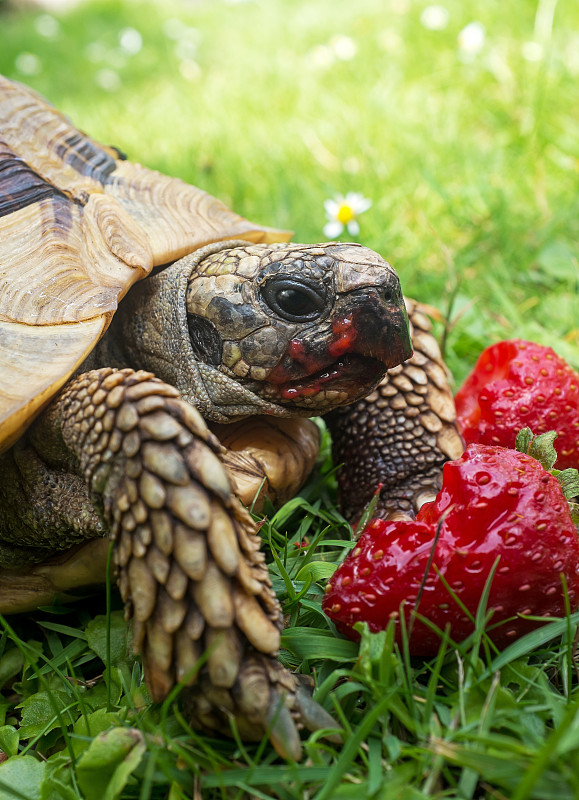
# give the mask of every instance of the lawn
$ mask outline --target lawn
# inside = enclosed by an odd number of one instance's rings
[[[360,216],[359,241],[383,254],[398,270],[405,293],[431,304],[441,312],[436,330],[458,387],[485,345],[514,335],[547,344],[579,368],[577,297],[579,272],[579,118],[576,107],[579,70],[579,5],[573,0],[447,0],[439,7],[417,0],[290,0],[117,2],[89,2],[53,13],[17,3],[0,3],[0,72],[37,89],[97,140],[114,144],[135,160],[202,187],[250,219],[295,231],[296,242],[323,241],[324,199],[360,191],[373,205]],[[128,653],[118,598],[91,600],[73,611],[52,607],[27,620],[7,619],[1,641],[0,747],[10,758],[0,766],[0,800],[245,798],[358,798],[416,800],[423,798],[566,799],[579,798],[579,697],[575,661],[575,617],[555,623],[496,654],[480,626],[469,642],[444,648],[433,661],[414,661],[385,634],[364,637],[360,648],[337,635],[319,609],[327,568],[351,545],[351,533],[335,507],[336,487],[325,441],[318,468],[299,499],[277,512],[262,528],[276,590],[290,619],[281,660],[316,678],[318,699],[347,730],[341,749],[311,736],[303,763],[284,765],[269,747],[209,739],[190,731],[175,702],[149,706],[138,665]],[[305,552],[293,546],[307,537],[312,544]],[[106,739],[91,743],[95,734],[111,729]]]

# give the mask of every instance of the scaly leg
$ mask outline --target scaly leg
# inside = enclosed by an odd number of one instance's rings
[[[115,543],[115,554],[120,590],[133,623],[135,649],[142,652],[148,688],[154,700],[161,701],[178,681],[188,685],[186,703],[193,725],[227,732],[231,715],[248,738],[260,738],[272,723],[271,740],[282,755],[298,759],[301,752],[298,726],[316,727],[336,725],[303,691],[297,679],[276,661],[282,625],[281,610],[272,589],[254,522],[234,494],[220,458],[221,447],[195,408],[180,400],[177,390],[144,371],[102,369],[89,372],[71,382],[36,423],[54,451],[61,440],[63,450],[71,455]],[[205,655],[206,662],[199,672],[199,659]]]
[[[434,498],[441,485],[442,467],[446,461],[459,458],[464,448],[457,426],[454,402],[438,346],[430,331],[432,326],[420,305],[411,300],[406,300],[415,355],[403,364],[390,370],[376,390],[363,400],[352,406],[336,410],[325,418],[332,435],[334,462],[343,466],[337,475],[343,512],[350,521],[357,520],[381,483],[382,486],[375,516],[386,518],[413,517],[423,503]]]

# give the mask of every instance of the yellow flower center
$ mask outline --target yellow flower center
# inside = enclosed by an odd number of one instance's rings
[[[337,219],[340,223],[345,224],[349,222],[354,219],[355,215],[354,211],[350,206],[346,204],[342,204],[339,208],[337,214]]]

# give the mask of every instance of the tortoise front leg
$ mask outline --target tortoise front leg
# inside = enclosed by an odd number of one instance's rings
[[[254,522],[233,493],[226,472],[219,459],[220,446],[195,408],[179,399],[178,391],[144,371],[102,369],[89,372],[70,383],[45,414],[42,423],[49,437],[60,436],[66,449],[73,455],[114,541],[120,590],[133,623],[135,649],[142,652],[148,688],[154,701],[163,700],[177,681],[189,686],[186,704],[193,726],[230,731],[229,718],[234,716],[243,735],[253,739],[262,737],[270,725],[273,744],[284,757],[300,758],[301,747],[296,724],[334,725],[327,714],[303,694],[296,678],[276,662],[282,624],[281,610],[272,589]]]
[[[419,303],[406,299],[414,355],[401,365],[389,370],[380,385],[368,397],[352,406],[339,409],[327,415],[326,420],[332,435],[334,462],[343,465],[337,474],[343,513],[351,521],[357,521],[381,484],[375,516],[385,518],[413,517],[423,503],[433,499],[440,488],[443,464],[448,460],[459,458],[464,448],[456,423],[456,413],[452,394],[438,345],[431,333],[431,323]]]

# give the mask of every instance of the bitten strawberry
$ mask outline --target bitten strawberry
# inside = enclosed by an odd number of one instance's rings
[[[322,607],[344,633],[356,638],[352,627],[356,621],[366,621],[373,632],[385,628],[391,618],[397,619],[402,603],[407,624],[419,598],[417,611],[442,630],[450,623],[452,639],[459,642],[473,631],[472,623],[440,579],[438,572],[474,617],[494,563],[500,556],[491,586],[487,610],[494,612],[487,631],[500,648],[542,623],[517,616],[560,616],[566,612],[561,577],[565,577],[571,610],[579,608],[579,538],[559,482],[534,457],[496,446],[471,444],[459,460],[444,465],[443,486],[435,501],[424,505],[414,521],[373,521],[365,530],[357,544],[327,585]],[[415,618],[409,647],[413,655],[429,656],[438,652],[440,637]],[[429,570],[428,566],[440,519],[440,531]]]
[[[558,432],[557,447],[559,457],[556,466],[560,469],[579,466],[579,375],[549,347],[518,339],[500,342],[485,349],[479,358],[474,369],[455,397],[459,425],[465,441],[513,447],[517,432],[527,425],[536,435],[552,429]]]

